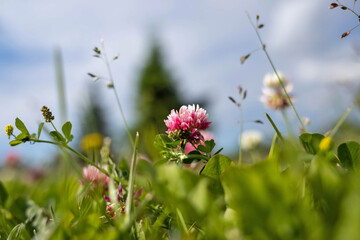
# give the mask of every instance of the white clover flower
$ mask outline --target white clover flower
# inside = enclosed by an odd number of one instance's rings
[[[267,73],[264,78],[263,83],[265,87],[274,88],[280,88],[281,86],[278,78],[276,74],[274,73]],[[278,72],[278,75],[283,83],[284,83],[285,86],[288,81],[288,80],[285,75],[282,72]]]
[[[289,100],[284,91],[282,87],[276,74],[272,73],[273,74],[269,74],[265,75],[264,80],[263,82],[264,86],[262,90],[263,92],[263,96],[261,96],[260,101],[264,103],[268,107],[277,110],[282,110],[289,106],[290,104]],[[279,72],[278,73],[278,74],[285,88],[285,89],[290,96],[290,97],[293,101],[293,97],[289,94],[292,90],[292,85],[285,75],[283,73]]]
[[[252,150],[259,146],[262,143],[263,137],[262,133],[256,130],[250,130],[243,132],[243,133],[241,137],[241,145],[244,150]]]

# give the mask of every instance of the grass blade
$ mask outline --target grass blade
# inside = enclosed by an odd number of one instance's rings
[[[282,142],[284,142],[284,138],[282,136],[280,132],[271,118],[266,112],[265,114],[266,116],[276,132],[278,137],[279,137]]]

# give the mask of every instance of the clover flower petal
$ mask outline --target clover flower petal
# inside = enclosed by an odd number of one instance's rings
[[[207,121],[208,115],[204,109],[199,107],[199,105],[191,105],[185,106],[185,105],[178,110],[172,110],[165,121],[164,119],[165,125],[169,128],[166,132],[171,136],[176,138],[176,136],[181,139],[186,139],[194,143],[198,142],[204,138],[198,130],[204,130],[210,127],[211,122]]]

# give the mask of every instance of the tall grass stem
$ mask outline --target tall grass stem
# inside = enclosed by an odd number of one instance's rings
[[[355,102],[350,105],[342,116],[331,131],[329,137],[333,138],[333,137],[339,129],[346,119],[354,107],[355,106]]]
[[[139,138],[139,134],[137,131],[136,135],[135,142],[133,150],[133,154],[130,167],[130,172],[128,182],[128,188],[126,204],[125,213],[126,214],[124,222],[125,222],[125,226],[130,223],[131,216],[133,213],[132,208],[133,210],[133,204],[134,200],[133,196],[133,192],[135,177],[136,165],[137,161],[138,147]]]
[[[117,104],[119,108],[121,115],[123,121],[128,135],[128,137],[131,143],[132,147],[134,147],[134,141],[132,136],[124,114],[120,100],[116,90],[115,83],[113,77],[111,68],[106,52],[105,47],[103,43],[101,43],[103,52],[104,60],[106,66],[108,71],[109,77],[109,79],[113,87],[111,88],[113,89]]]
[[[67,119],[67,115],[66,94],[64,77],[63,64],[61,52],[60,48],[55,48],[54,51],[54,61],[56,78],[57,86],[58,98],[60,110],[60,119],[62,123],[65,123]]]
[[[304,124],[303,124],[301,119],[295,108],[291,99],[286,89],[284,84],[279,75],[277,70],[276,69],[272,60],[266,49],[266,45],[264,44],[262,39],[259,33],[258,29],[253,22],[248,12],[246,12],[246,13],[251,24],[255,31],[259,41],[266,56],[274,72],[277,77],[282,88],[285,94],[297,117],[299,122],[301,125],[305,133],[306,131]]]

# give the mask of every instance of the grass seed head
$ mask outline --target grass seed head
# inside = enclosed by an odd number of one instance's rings
[[[53,117],[52,113],[48,107],[44,106],[43,106],[41,110],[44,118],[45,120],[45,122],[50,122],[54,120],[54,115]]]

